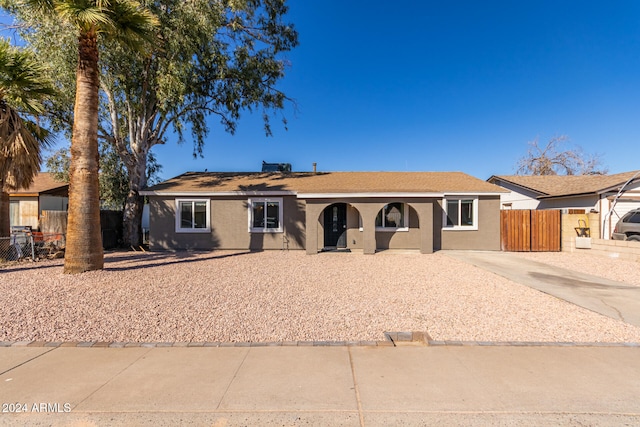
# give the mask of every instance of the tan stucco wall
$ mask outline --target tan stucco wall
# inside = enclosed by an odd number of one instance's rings
[[[500,200],[498,196],[485,196],[479,198],[478,215],[478,229],[469,231],[459,230],[450,230],[442,228],[443,218],[442,201],[438,201],[438,212],[434,213],[434,224],[435,234],[441,233],[441,238],[439,249],[484,250],[494,250],[498,251],[501,249],[500,238]]]
[[[150,246],[151,250],[174,249],[242,249],[261,250],[283,248],[283,236],[287,238],[289,249],[305,249],[310,254],[316,253],[324,247],[323,210],[334,203],[347,203],[347,248],[360,249],[367,255],[383,249],[418,249],[423,253],[429,253],[439,249],[463,249],[500,250],[499,197],[480,197],[478,211],[479,228],[473,231],[442,230],[442,212],[441,201],[437,199],[410,198],[396,199],[366,198],[320,199],[299,200],[294,196],[283,197],[283,233],[249,233],[248,228],[248,197],[211,198],[211,233],[175,233],[175,197],[150,197]],[[408,203],[409,207],[409,230],[392,232],[375,231],[375,219],[379,211],[387,204],[394,202]]]
[[[307,201],[306,210],[308,238],[307,243],[307,253],[311,254],[316,253],[324,248],[324,230],[323,225],[324,217],[323,212],[325,208],[335,203],[347,203],[347,249],[362,249],[367,255],[382,249],[419,249],[425,253],[433,252],[433,238],[431,226],[419,228],[421,213],[425,224],[432,224],[434,200],[413,198],[403,199],[359,198],[345,198],[343,199],[311,199]],[[379,211],[387,204],[392,202],[409,203],[409,231],[388,232],[375,230],[375,219]],[[359,215],[362,219],[362,231],[359,229],[360,225]]]
[[[413,207],[409,206],[409,231],[403,231],[392,232],[386,231],[376,231],[376,249],[380,250],[389,249],[420,249],[420,236],[419,221],[417,213]]]
[[[375,231],[376,249],[420,249],[420,237],[419,222],[416,210],[409,206],[409,231],[403,231],[394,232],[386,231]],[[353,206],[347,203],[347,248],[360,250],[364,248],[364,231],[360,228],[361,220],[359,211]],[[321,250],[324,245],[324,214],[321,213],[318,220],[317,241],[318,242],[316,250]]]
[[[289,249],[305,249],[305,236],[304,217],[305,203],[291,196],[283,197],[283,233],[249,233],[248,201],[249,197],[221,198],[210,199],[211,223],[211,232],[205,233],[175,233],[175,197],[150,197],[150,249],[154,250],[171,249],[240,249],[257,250],[280,249],[288,246]]]

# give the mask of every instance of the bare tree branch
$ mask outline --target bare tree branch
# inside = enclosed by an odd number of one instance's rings
[[[551,138],[544,147],[540,147],[538,137],[528,143],[529,147],[526,155],[519,159],[516,166],[517,170],[516,173],[520,175],[572,175],[607,174],[607,168],[602,165],[601,156],[597,154],[585,154],[582,148],[578,146],[563,150],[561,146],[570,140],[567,135],[562,135]]]

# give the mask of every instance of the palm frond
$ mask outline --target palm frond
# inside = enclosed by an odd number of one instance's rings
[[[113,31],[115,24],[104,8],[98,5],[96,1],[56,1],[55,10],[62,19],[71,23],[81,30],[98,29],[109,31]]]
[[[18,2],[18,6],[23,7],[27,7],[34,11],[43,12],[53,12],[55,9],[56,0],[21,0]]]
[[[140,2],[133,0],[113,0],[108,11],[116,25],[110,35],[120,42],[128,45],[131,47],[138,49],[146,43],[153,43],[157,36],[157,32],[155,31],[159,24],[158,18],[149,10],[143,7]]]
[[[43,110],[42,101],[46,98],[54,95],[55,91],[50,81],[45,78],[45,68],[37,60],[35,54],[29,50],[12,47],[7,39],[0,38],[0,97],[9,101],[12,106],[31,114],[41,114]]]
[[[44,133],[32,133],[29,128],[36,124],[27,125],[22,119],[19,114],[4,101],[0,101],[0,176],[5,177],[7,186],[12,189],[25,188],[31,184],[40,167],[41,161],[41,145],[36,135],[43,137]]]

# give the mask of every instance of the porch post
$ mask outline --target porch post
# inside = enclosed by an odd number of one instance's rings
[[[305,238],[306,253],[310,255],[318,253],[318,219],[320,214],[326,205],[325,203],[319,204],[314,203],[310,200],[307,200],[305,213],[306,231],[306,240]]]
[[[413,205],[417,212],[419,218],[420,240],[420,252],[423,254],[429,254],[433,253],[433,231],[434,227],[433,216],[433,200],[428,200],[430,201],[419,203],[414,203]]]
[[[375,220],[379,211],[384,207],[385,203],[363,203],[351,203],[359,211],[362,218],[363,234],[363,254],[375,254],[377,247],[376,237]]]

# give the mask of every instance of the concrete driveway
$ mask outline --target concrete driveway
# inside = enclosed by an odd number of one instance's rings
[[[640,287],[634,286],[525,259],[509,252],[484,251],[459,251],[447,250],[442,253],[496,274],[513,281],[530,287],[601,314],[640,327]]]

